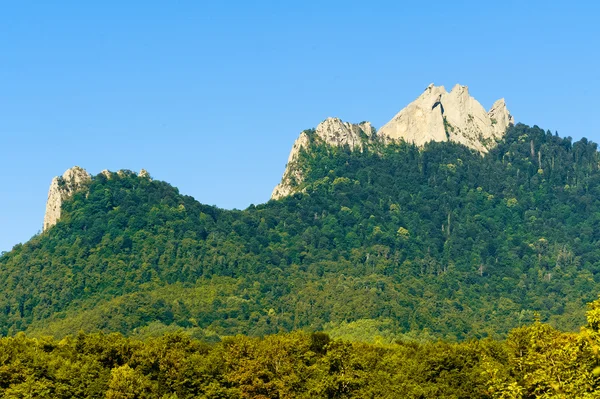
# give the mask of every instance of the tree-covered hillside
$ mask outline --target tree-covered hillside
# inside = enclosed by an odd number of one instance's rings
[[[485,157],[452,143],[430,143],[423,150],[407,144],[366,146],[363,152],[323,145],[315,136],[309,150],[301,153],[299,161],[304,175],[298,194],[241,211],[228,211],[200,204],[166,183],[128,173],[95,176],[87,189],[78,193],[64,205],[62,219],[55,227],[0,257],[0,334],[24,332],[62,336],[80,330],[99,330],[143,336],[184,328],[201,339],[238,333],[261,335],[296,329],[329,331],[333,337],[399,339],[433,336],[455,339],[506,334],[510,329],[531,320],[535,311],[557,328],[574,329],[581,324],[586,305],[600,293],[600,186],[599,157],[595,143],[561,138],[535,127],[518,125]]]
[[[369,344],[330,338],[327,334],[302,332],[282,333],[261,338],[238,336],[224,338],[222,342],[210,344],[194,339],[183,333],[171,333],[143,340],[126,338],[119,334],[81,333],[58,340],[49,337],[29,338],[22,333],[0,339],[0,395],[4,398],[105,398],[109,399],[138,398],[142,399],[241,398],[277,399],[282,398],[434,398],[529,399],[538,398],[585,399],[597,398],[600,390],[600,316],[600,303],[596,300],[588,314],[588,325],[578,333],[562,333],[541,322],[512,330],[505,341],[486,339],[457,343],[439,342],[402,342]]]

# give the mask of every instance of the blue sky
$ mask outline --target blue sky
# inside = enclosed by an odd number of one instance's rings
[[[105,1],[99,2],[0,1],[0,252],[37,234],[41,227],[50,179],[76,164],[97,175],[102,169],[147,169],[155,178],[167,181],[202,202],[226,208],[242,208],[267,201],[283,171],[291,145],[299,132],[332,115],[354,123],[367,119],[379,128],[432,82],[450,87],[457,83],[468,85],[471,93],[488,109],[496,98],[504,97],[516,120],[578,138],[600,141],[599,125],[600,7],[596,2],[458,2],[336,1],[138,1]]]

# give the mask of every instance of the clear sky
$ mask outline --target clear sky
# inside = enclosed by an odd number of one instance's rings
[[[313,127],[330,115],[352,122],[369,120],[378,128],[433,83],[451,88],[456,82],[469,86],[471,94],[487,108],[503,96],[516,120],[574,137],[600,141],[600,23],[600,4],[590,1],[423,1],[254,1],[0,1],[0,252],[28,239],[41,229],[49,181],[75,164],[97,175],[102,169],[147,169],[155,179],[165,180],[204,203],[238,209],[266,201],[281,177],[291,145],[301,130]]]

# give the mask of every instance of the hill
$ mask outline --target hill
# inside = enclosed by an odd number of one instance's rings
[[[64,336],[78,330],[116,332],[142,337],[182,328],[199,338],[212,339],[233,334],[261,335],[298,329],[329,331],[333,336],[369,340],[378,335],[389,341],[436,336],[451,339],[504,335],[512,328],[533,319],[534,311],[557,328],[574,329],[581,324],[586,304],[597,296],[600,218],[598,156],[597,145],[584,139],[578,142],[520,124],[511,128],[485,156],[458,143],[429,141],[422,148],[410,143],[370,140],[358,151],[328,144],[310,130],[305,132],[308,140],[295,161],[303,176],[291,195],[240,211],[228,211],[201,204],[168,184],[128,171],[95,175],[63,203],[58,224],[0,257],[0,279],[6,283],[0,295],[0,333],[10,335],[19,331]]]

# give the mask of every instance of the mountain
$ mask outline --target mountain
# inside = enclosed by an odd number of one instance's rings
[[[368,121],[355,125],[336,118],[328,118],[314,129],[302,132],[292,148],[281,183],[275,187],[271,199],[278,199],[297,191],[303,180],[303,172],[298,165],[299,152],[308,148],[311,140],[317,140],[331,146],[347,146],[352,150],[363,150],[365,144],[372,144],[377,142],[392,143],[401,141],[414,144],[420,147],[430,142],[456,142],[484,154],[494,147],[498,140],[502,139],[509,126],[514,125],[514,119],[510,114],[503,99],[497,100],[488,113],[479,102],[469,95],[467,86],[457,85],[448,93],[443,86],[435,86],[431,83],[418,98],[403,109],[377,132]]]
[[[309,148],[312,141],[316,139],[329,146],[343,147],[346,146],[352,150],[362,150],[366,141],[372,141],[375,137],[375,130],[368,121],[357,124],[353,124],[343,121],[338,118],[328,118],[322,122],[313,130],[303,131],[295,142],[289,155],[286,170],[280,184],[274,188],[271,199],[280,199],[292,193],[295,187],[301,184],[303,180],[303,175],[301,170],[297,166],[300,156],[300,152]]]
[[[63,175],[53,178],[49,189],[43,226],[43,232],[55,225],[60,218],[63,202],[74,195],[74,193],[84,188],[91,180],[91,175],[80,167],[76,166],[67,170]]]
[[[587,303],[596,298],[600,276],[600,160],[596,143],[559,137],[535,126],[509,125],[507,131],[484,152],[452,140],[417,143],[384,138],[367,123],[354,125],[332,118],[300,135],[287,168],[299,172],[288,195],[242,211],[230,211],[204,205],[144,172],[103,172],[93,177],[77,167],[52,184],[50,198],[60,198],[60,216],[44,232],[0,257],[0,279],[5,283],[0,295],[0,333],[7,336],[23,330],[31,334],[63,336],[78,330],[116,332],[143,337],[181,328],[204,340],[235,334],[261,335],[300,329],[362,339],[380,336],[390,340],[410,337],[459,339],[505,335],[510,329],[538,317],[561,329],[575,329],[582,324]],[[446,102],[444,114],[453,108]]]
[[[503,137],[509,125],[514,124],[514,120],[507,109],[504,99],[497,100],[488,113],[479,102],[469,95],[468,88],[457,84],[448,94],[442,85],[438,87],[431,84],[420,97],[403,109],[389,122],[380,129],[378,134],[387,140],[403,140],[421,146],[430,141],[450,141],[459,143],[483,153],[487,152],[496,145],[496,141]]]

